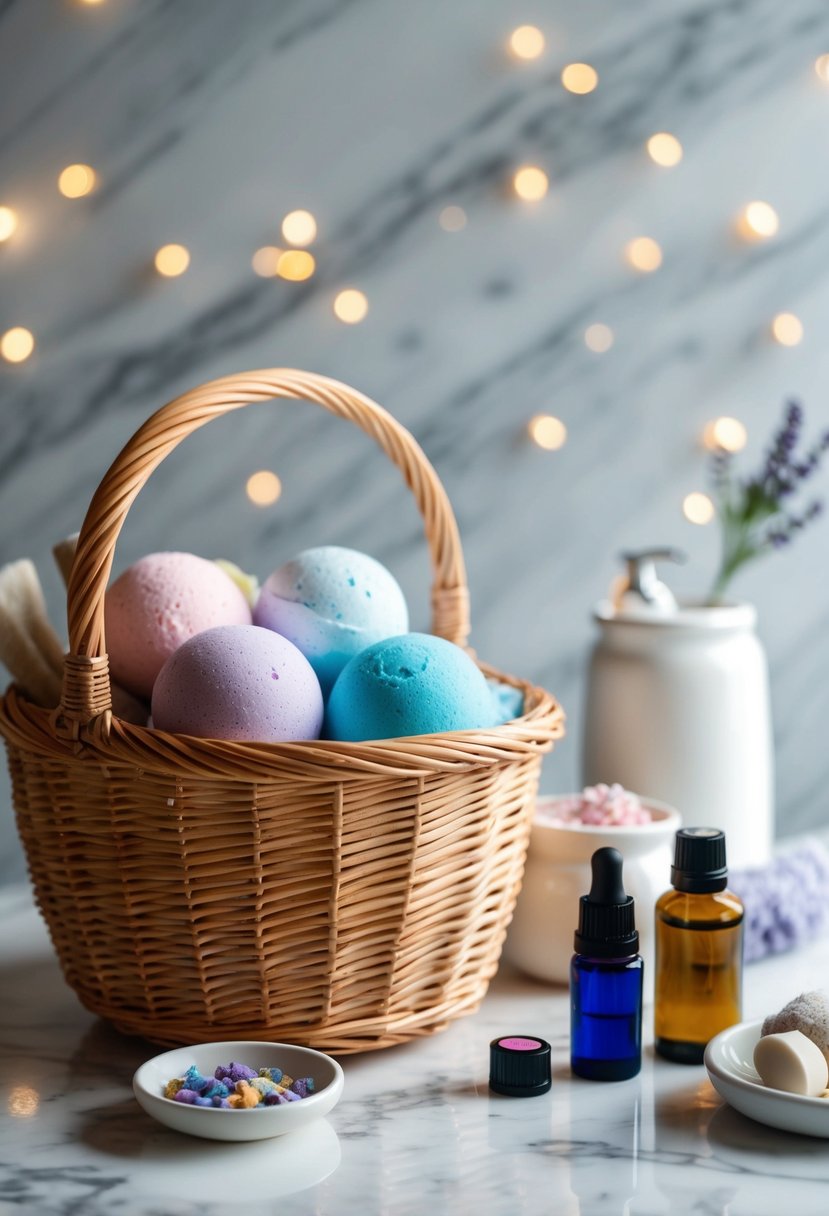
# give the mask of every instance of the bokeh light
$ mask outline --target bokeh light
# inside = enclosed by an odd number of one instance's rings
[[[715,514],[714,504],[708,494],[697,491],[685,495],[682,508],[685,518],[690,522],[697,525],[705,525],[711,522]]]
[[[522,201],[532,202],[539,201],[544,198],[548,191],[549,185],[549,180],[545,171],[538,166],[524,165],[516,171],[513,178],[513,185],[515,193]]]
[[[159,274],[165,277],[177,277],[185,273],[190,263],[190,252],[182,245],[173,243],[164,245],[156,252],[154,260],[155,267]]]
[[[522,25],[513,31],[509,40],[509,49],[515,57],[524,60],[535,60],[543,54],[546,43],[544,34],[538,27],[531,25]]]
[[[718,450],[735,453],[743,449],[747,442],[747,430],[744,424],[738,419],[728,416],[722,416],[706,423],[703,434],[703,442],[708,449],[714,451]]]
[[[598,86],[598,73],[591,65],[584,63],[571,63],[564,68],[561,74],[561,81],[565,89],[572,93],[582,95],[590,93]]]
[[[614,340],[613,330],[607,325],[602,323],[594,323],[587,327],[584,333],[584,341],[587,348],[595,353],[604,353],[612,347]]]
[[[350,288],[341,290],[334,299],[333,310],[338,319],[347,324],[357,324],[364,319],[368,311],[368,301],[364,293],[357,289]]]
[[[313,242],[317,234],[317,224],[314,216],[307,210],[299,209],[289,213],[284,217],[281,227],[282,234],[286,242],[294,246],[305,247]]]
[[[448,205],[441,210],[439,217],[439,225],[447,232],[456,232],[461,230],[466,226],[467,220],[466,212],[460,206],[454,205]]]
[[[18,217],[16,212],[11,207],[5,206],[0,206],[0,243],[7,241],[15,232],[18,226]]]
[[[773,319],[771,327],[772,336],[780,344],[786,346],[796,346],[802,341],[804,332],[803,324],[795,314],[788,312],[780,312]]]
[[[650,237],[639,237],[630,241],[625,248],[625,257],[631,267],[642,273],[650,273],[655,271],[661,266],[663,259],[662,251],[658,243]]]
[[[254,505],[262,507],[272,505],[280,498],[282,490],[281,479],[271,470],[261,470],[251,474],[246,483],[246,492],[249,499]]]
[[[16,1085],[10,1089],[7,1100],[7,1111],[13,1118],[30,1118],[37,1113],[39,1106],[39,1092],[32,1087],[27,1085]]]
[[[829,83],[829,54],[822,54],[816,59],[814,67],[819,78],[825,83]]]
[[[769,203],[760,200],[748,203],[739,214],[737,222],[738,231],[743,238],[750,241],[762,241],[771,238],[779,231],[779,218],[777,212]]]
[[[673,135],[667,132],[659,132],[654,134],[647,140],[646,147],[650,158],[657,164],[663,167],[673,167],[681,161],[683,156],[683,149],[679,140]]]
[[[306,251],[298,249],[291,249],[281,253],[277,265],[277,274],[283,279],[297,282],[306,280],[314,274],[316,263],[313,255]]]
[[[540,414],[532,418],[528,426],[528,430],[531,438],[536,445],[546,450],[552,451],[560,449],[565,443],[567,438],[567,429],[564,423],[558,418],[552,415]]]
[[[251,259],[251,263],[255,273],[261,277],[275,277],[278,273],[278,266],[282,251],[276,246],[264,246],[255,251]]]
[[[97,180],[95,171],[88,165],[78,163],[70,165],[63,169],[58,178],[58,190],[66,197],[72,199],[82,197],[90,193],[95,187]]]
[[[13,363],[19,363],[28,359],[34,350],[35,344],[34,336],[27,328],[17,326],[8,330],[0,338],[0,354],[7,361]]]

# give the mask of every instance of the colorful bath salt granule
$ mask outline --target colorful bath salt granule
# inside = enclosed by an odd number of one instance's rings
[[[164,1097],[184,1104],[216,1109],[255,1109],[298,1101],[314,1093],[315,1083],[312,1077],[293,1079],[278,1067],[254,1069],[242,1063],[232,1061],[226,1065],[219,1065],[212,1076],[203,1076],[195,1065],[191,1065],[181,1077],[170,1079],[163,1088]]]

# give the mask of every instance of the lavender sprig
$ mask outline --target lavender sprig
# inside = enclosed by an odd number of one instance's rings
[[[731,579],[740,567],[772,550],[783,547],[822,513],[824,504],[816,498],[799,510],[790,507],[791,501],[818,468],[829,446],[829,429],[809,448],[798,454],[805,414],[798,403],[789,402],[782,424],[774,436],[759,472],[745,480],[736,480],[733,473],[733,456],[725,451],[716,451],[711,459],[711,478],[718,505],[722,539],[721,563],[710,596],[710,603],[720,602]]]

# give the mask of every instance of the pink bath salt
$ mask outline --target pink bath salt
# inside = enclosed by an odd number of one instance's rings
[[[618,783],[609,786],[602,783],[595,786],[586,786],[581,794],[568,799],[557,800],[555,806],[540,812],[539,817],[542,821],[559,826],[570,826],[578,824],[589,826],[623,827],[644,825],[652,823],[652,817],[636,795],[626,790]]]

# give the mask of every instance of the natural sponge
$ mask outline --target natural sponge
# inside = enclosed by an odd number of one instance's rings
[[[763,1022],[761,1034],[764,1036],[798,1030],[818,1046],[829,1063],[829,994],[822,990],[818,990],[801,994],[788,1003],[780,1012],[769,1016]]]

